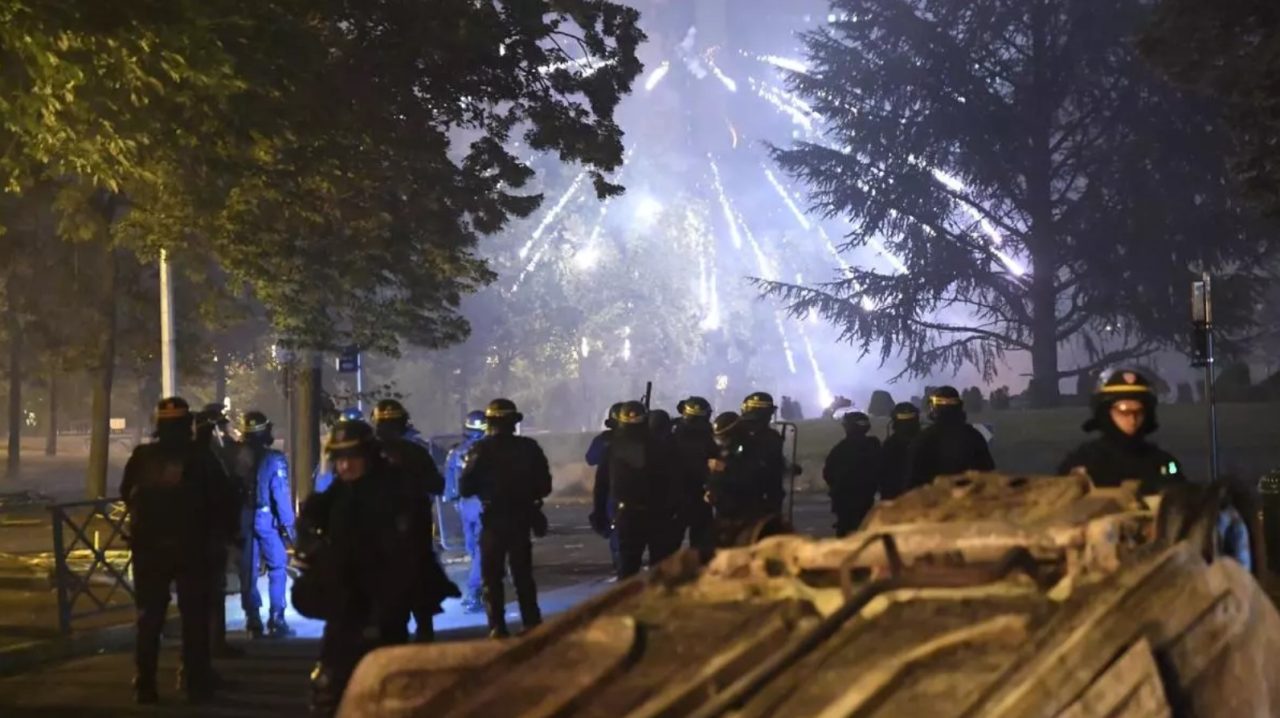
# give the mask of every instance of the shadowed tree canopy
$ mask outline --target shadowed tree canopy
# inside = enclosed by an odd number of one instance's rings
[[[1237,335],[1251,328],[1252,303],[1263,282],[1254,270],[1274,247],[1233,200],[1223,157],[1229,143],[1210,106],[1168,85],[1140,60],[1133,40],[1148,20],[1148,3],[1138,0],[980,0],[960,4],[942,0],[837,0],[831,4],[837,21],[805,36],[809,72],[791,74],[790,84],[825,120],[824,138],[773,151],[780,166],[807,185],[813,205],[827,216],[849,222],[846,247],[882,246],[902,262],[899,270],[856,268],[833,282],[813,287],[763,283],[765,291],[788,300],[797,314],[816,309],[864,350],[905,359],[904,376],[974,365],[990,380],[1011,351],[1031,355],[1033,396],[1040,406],[1057,402],[1059,380],[1145,355],[1159,347],[1179,344],[1186,334],[1188,286],[1195,272],[1215,272],[1218,325]],[[1058,352],[1067,346],[1083,350],[1086,362],[1061,367]]]
[[[1211,96],[1220,103],[1236,144],[1231,153],[1232,168],[1247,194],[1269,217],[1280,217],[1280,148],[1274,140],[1280,136],[1280,4],[1267,0],[1233,0],[1206,2],[1199,0],[1163,0],[1157,4],[1151,25],[1145,32],[1140,45],[1145,57],[1176,81]]]
[[[122,225],[123,234],[151,251],[165,245],[177,254],[212,254],[227,273],[265,305],[276,333],[288,344],[324,349],[352,344],[395,355],[402,342],[437,348],[463,339],[469,327],[457,310],[461,297],[492,280],[492,274],[475,252],[478,238],[536,210],[542,196],[522,191],[535,173],[526,160],[536,153],[551,153],[588,171],[601,198],[622,191],[603,178],[622,161],[622,133],[612,117],[616,106],[642,68],[634,53],[642,38],[634,9],[597,0],[474,3],[466,0],[427,3],[386,0],[357,3],[296,1],[256,5],[230,2],[242,22],[228,25],[221,43],[233,60],[245,89],[228,97],[227,132],[212,144],[193,131],[188,144],[154,156],[153,173],[163,181],[143,183],[129,194],[135,209]]]

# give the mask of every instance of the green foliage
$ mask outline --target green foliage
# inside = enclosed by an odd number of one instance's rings
[[[774,151],[781,166],[807,185],[819,211],[852,222],[847,247],[880,241],[906,265],[900,274],[857,268],[842,280],[815,287],[765,283],[767,292],[788,299],[797,315],[817,310],[865,352],[905,359],[904,376],[974,365],[990,380],[1009,351],[1031,354],[1038,404],[1056,401],[1058,380],[1108,367],[1184,340],[1187,286],[1195,269],[1216,273],[1215,323],[1231,335],[1249,330],[1262,277],[1257,271],[1274,252],[1274,232],[1261,231],[1232,198],[1223,158],[1230,145],[1210,106],[1154,77],[1138,57],[1130,39],[1147,23],[1150,4],[1140,0],[1049,0],[1037,2],[914,0],[835,0],[831,11],[849,18],[805,35],[810,72],[793,74],[789,84],[829,121],[823,140]],[[1080,367],[1060,368],[1057,354],[1064,344],[1080,348],[1088,358]],[[875,300],[875,311],[861,308],[865,295]]]

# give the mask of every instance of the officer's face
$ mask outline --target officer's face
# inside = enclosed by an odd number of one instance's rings
[[[362,455],[351,455],[335,457],[334,466],[335,472],[339,479],[345,482],[353,482],[363,477],[366,471],[366,458]]]
[[[1141,402],[1129,400],[1115,402],[1112,406],[1110,412],[1111,421],[1119,431],[1128,436],[1133,436],[1137,435],[1145,420],[1145,409]]]

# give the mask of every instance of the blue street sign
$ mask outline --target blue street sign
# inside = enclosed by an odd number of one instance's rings
[[[360,368],[360,353],[357,347],[352,346],[345,349],[339,354],[336,360],[336,371],[339,373],[357,373]]]

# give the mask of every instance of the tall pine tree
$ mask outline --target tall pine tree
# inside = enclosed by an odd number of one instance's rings
[[[1220,276],[1216,319],[1228,331],[1247,329],[1262,278],[1255,270],[1275,246],[1237,206],[1226,178],[1223,151],[1227,141],[1205,104],[1169,86],[1140,61],[1133,40],[1148,18],[1148,3],[1135,0],[834,0],[835,22],[805,36],[809,72],[792,74],[790,83],[828,123],[823,140],[774,151],[780,166],[807,185],[815,208],[850,223],[846,247],[881,244],[902,262],[897,272],[857,268],[835,281],[814,287],[764,283],[765,291],[787,299],[798,314],[815,308],[863,350],[905,359],[905,376],[972,364],[991,379],[1007,353],[1024,352],[1031,357],[1033,399],[1041,406],[1057,402],[1059,381],[1178,344],[1186,334],[1188,285],[1195,273],[1206,269]],[[1088,359],[1069,367],[1060,364],[1060,349],[1079,348]]]

